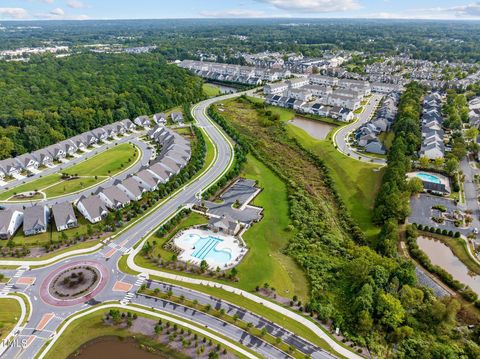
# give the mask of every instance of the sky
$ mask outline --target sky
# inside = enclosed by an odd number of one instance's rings
[[[267,18],[271,17],[280,18],[372,18],[391,19],[395,18],[408,19],[437,19],[480,20],[480,1],[458,0],[174,0],[30,0],[0,0],[0,20],[76,20],[99,19],[154,19],[177,18]]]

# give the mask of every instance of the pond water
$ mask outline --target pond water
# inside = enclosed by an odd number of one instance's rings
[[[430,259],[432,263],[441,267],[451,274],[453,278],[467,285],[476,293],[480,295],[480,276],[470,271],[453,253],[450,248],[440,241],[427,237],[419,236],[417,239],[417,243],[420,249],[426,253]]]
[[[218,88],[221,92],[223,94],[237,93],[238,91],[236,88],[222,84],[214,83],[210,83],[209,81],[209,84]]]
[[[75,356],[75,359],[93,359],[104,358],[127,359],[135,358],[136,359],[168,359],[168,357],[164,355],[151,353],[141,349],[137,345],[134,340],[129,340],[121,341],[115,338],[101,338],[85,345],[80,351],[79,355]],[[69,357],[73,358],[73,355]]]
[[[327,123],[315,120],[312,120],[304,118],[299,118],[297,117],[287,123],[291,124],[302,129],[306,132],[312,137],[319,140],[323,140],[327,137],[329,133],[335,126]]]

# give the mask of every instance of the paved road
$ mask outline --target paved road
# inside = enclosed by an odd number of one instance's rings
[[[216,145],[216,157],[211,167],[194,182],[186,186],[168,200],[154,212],[128,229],[95,253],[88,253],[59,261],[48,266],[32,269],[25,266],[14,270],[0,270],[0,272],[13,277],[9,284],[0,286],[0,294],[16,291],[21,292],[29,297],[32,304],[30,320],[25,327],[19,330],[18,339],[29,339],[29,346],[25,348],[9,346],[3,354],[1,358],[31,358],[36,356],[49,338],[53,336],[67,317],[100,303],[115,301],[125,304],[133,303],[155,308],[163,312],[173,314],[185,319],[189,319],[228,336],[233,340],[250,348],[261,356],[269,358],[283,358],[289,356],[272,346],[232,325],[225,323],[217,318],[171,302],[136,294],[139,287],[145,282],[151,287],[157,287],[164,291],[171,289],[174,293],[213,307],[225,309],[228,314],[237,313],[246,321],[251,322],[258,328],[265,327],[268,332],[313,358],[330,359],[334,356],[292,333],[258,315],[208,295],[178,286],[172,286],[162,282],[147,281],[146,275],[133,276],[122,273],[118,268],[117,264],[122,255],[130,252],[135,244],[159,224],[171,216],[181,207],[193,204],[197,196],[210,185],[227,169],[233,158],[233,149],[230,143],[205,115],[206,108],[212,103],[238,94],[204,101],[194,108],[194,114],[199,126],[203,128]],[[48,279],[51,274],[67,265],[76,266],[87,261],[96,265],[103,274],[102,285],[94,296],[86,298],[78,303],[52,300],[48,293]],[[32,277],[36,279],[33,285],[16,284],[17,279],[22,277]],[[119,281],[131,286],[127,292],[113,290]],[[51,313],[50,319],[43,328],[37,327],[47,313]],[[9,262],[0,261],[1,266]]]
[[[460,169],[465,176],[465,178],[463,186],[465,198],[465,205],[467,209],[472,211],[472,216],[473,220],[471,226],[473,228],[478,228],[480,231],[480,206],[478,200],[479,195],[477,191],[477,186],[474,182],[474,178],[475,174],[479,174],[479,170],[469,161],[469,157],[467,154],[460,163]]]
[[[346,155],[350,155],[350,157],[355,159],[370,163],[374,163],[384,165],[386,164],[386,160],[381,158],[375,158],[366,156],[353,150],[348,143],[348,136],[358,128],[369,121],[370,121],[374,114],[377,107],[383,96],[379,94],[373,94],[369,102],[365,105],[362,113],[356,116],[358,120],[339,129],[333,137],[339,151]]]
[[[83,195],[89,195],[94,192],[100,187],[107,187],[113,184],[117,179],[122,180],[133,174],[138,172],[142,166],[148,165],[152,155],[152,150],[150,149],[148,144],[138,138],[138,134],[135,134],[135,136],[123,137],[114,142],[106,144],[87,153],[84,156],[72,159],[69,163],[60,165],[53,168],[47,169],[32,177],[19,181],[19,185],[25,181],[38,178],[37,176],[44,176],[55,173],[59,173],[63,169],[70,167],[75,164],[79,163],[102,152],[107,148],[111,148],[118,144],[130,142],[140,148],[142,152],[142,157],[134,164],[122,172],[91,188],[76,193],[63,196],[56,198],[37,201],[2,202],[0,202],[3,207],[14,208],[20,209],[37,204],[49,205],[50,206],[57,203],[66,201],[73,202],[80,198]]]

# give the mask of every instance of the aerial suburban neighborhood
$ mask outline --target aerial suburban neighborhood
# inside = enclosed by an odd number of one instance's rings
[[[7,0],[0,7],[0,333],[0,359],[115,358],[284,359],[291,358],[480,359],[480,26],[479,3],[460,0],[384,1],[269,0],[148,2],[74,1],[66,0],[24,1]]]

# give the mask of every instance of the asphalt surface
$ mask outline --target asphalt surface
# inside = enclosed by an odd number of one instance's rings
[[[179,207],[192,205],[200,193],[213,183],[227,168],[233,157],[233,151],[228,141],[210,121],[205,114],[205,110],[211,103],[234,96],[239,94],[206,100],[194,108],[194,114],[199,126],[205,130],[217,147],[216,158],[212,166],[195,181],[170,198],[158,209],[125,231],[97,252],[77,256],[57,262],[48,266],[33,269],[22,267],[15,270],[0,270],[0,272],[12,278],[10,282],[0,286],[0,296],[12,292],[20,292],[28,296],[31,302],[31,317],[25,327],[19,329],[17,339],[28,339],[30,344],[26,347],[10,345],[2,355],[2,358],[32,358],[36,356],[49,338],[54,337],[58,328],[65,319],[82,310],[107,301],[119,301],[123,304],[133,303],[143,305],[190,320],[226,335],[231,339],[248,347],[264,358],[283,358],[289,356],[268,343],[254,337],[237,327],[226,323],[217,318],[174,303],[135,294],[143,283],[165,290],[170,289],[190,300],[196,299],[201,303],[210,304],[214,307],[224,307],[227,313],[236,312],[259,328],[265,326],[268,332],[314,358],[336,358],[331,354],[259,316],[210,296],[181,287],[173,287],[163,283],[146,281],[146,275],[133,276],[122,273],[117,266],[119,259],[150,231],[177,211]],[[97,264],[105,269],[102,279],[104,287],[93,296],[86,297],[81,303],[49,300],[48,281],[50,274],[67,265],[74,266],[84,261]],[[36,279],[33,285],[16,284],[17,279],[23,277],[32,277]],[[127,292],[113,290],[118,281],[131,285]],[[37,327],[47,313],[52,313],[52,319],[42,328]]]
[[[376,158],[367,156],[352,149],[349,144],[348,141],[349,134],[353,132],[364,124],[371,120],[375,112],[375,111],[383,96],[379,94],[373,94],[371,99],[364,107],[363,112],[357,115],[358,120],[341,128],[335,133],[334,140],[337,146],[337,149],[344,154],[353,158],[364,162],[373,163],[384,165],[386,164],[386,160],[381,158]]]

